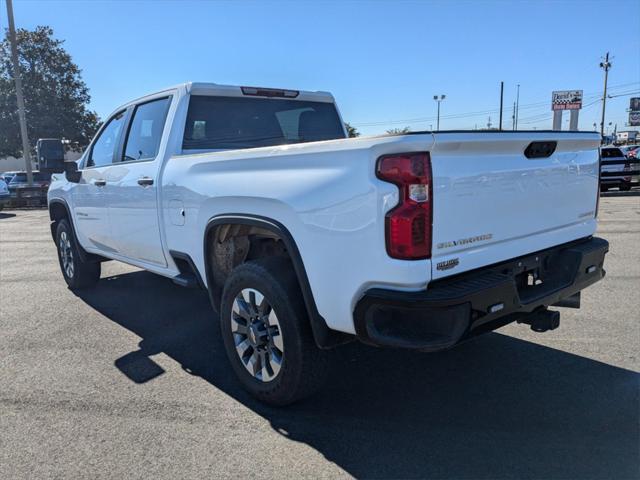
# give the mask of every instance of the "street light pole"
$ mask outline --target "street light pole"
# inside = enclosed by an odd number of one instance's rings
[[[31,162],[30,149],[27,131],[26,117],[22,87],[19,65],[15,28],[13,14],[12,0],[6,0],[7,4],[7,9],[9,28],[9,38],[11,46],[11,50],[13,69],[13,75],[15,83],[19,121],[23,150],[23,154],[27,175],[28,186],[33,186],[33,176]]]
[[[503,108],[503,103],[504,83],[505,82],[501,81],[500,96],[500,102],[499,123],[499,130],[502,130]]]
[[[519,129],[518,128],[519,107],[519,98],[520,84],[517,84],[517,96],[516,100],[515,117],[515,130]]]
[[[446,97],[444,94],[442,95],[434,95],[433,98],[437,103],[437,129],[435,130],[439,131],[440,129],[440,104]]]
[[[602,115],[601,119],[600,128],[601,137],[604,138],[605,119],[605,115],[607,92],[608,72],[612,65],[609,61],[609,52],[607,52],[604,61],[600,63],[600,67],[604,69],[605,73],[604,80],[604,91],[602,101]]]

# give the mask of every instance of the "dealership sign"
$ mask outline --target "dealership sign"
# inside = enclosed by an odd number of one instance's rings
[[[640,126],[640,97],[635,97],[630,99],[629,120],[629,126]]]
[[[583,90],[572,90],[568,91],[552,91],[552,110],[578,110],[582,108]]]

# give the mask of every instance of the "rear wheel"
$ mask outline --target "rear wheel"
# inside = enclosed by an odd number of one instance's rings
[[[93,285],[100,279],[101,267],[99,262],[94,262],[84,261],[80,255],[78,242],[67,219],[63,219],[58,222],[56,233],[56,242],[60,266],[64,278],[68,286],[72,289],[80,289],[89,287]]]
[[[235,372],[244,388],[261,401],[274,405],[284,405],[292,403],[315,392],[324,382],[328,368],[327,352],[320,349],[315,345],[301,291],[289,259],[273,257],[244,263],[233,270],[224,287],[221,305],[221,330],[227,355]]]

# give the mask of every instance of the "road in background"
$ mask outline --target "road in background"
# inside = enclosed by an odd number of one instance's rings
[[[331,381],[319,395],[286,409],[264,408],[241,390],[228,366],[216,323],[205,293],[174,286],[170,280],[114,262],[103,263],[102,279],[96,288],[76,295],[67,289],[60,273],[46,211],[0,212],[0,478],[235,478],[358,477],[364,478],[417,477],[493,479],[500,478],[593,478],[628,479],[640,477],[640,398],[639,394],[640,310],[640,196],[609,195],[601,201],[599,234],[611,242],[604,280],[584,292],[582,310],[562,309],[560,329],[538,335],[523,325],[511,325],[445,353],[427,354],[369,348],[356,343],[337,350]]]

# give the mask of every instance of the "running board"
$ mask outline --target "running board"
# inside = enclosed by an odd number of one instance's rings
[[[173,283],[186,288],[205,288],[198,271],[193,261],[189,255],[182,252],[170,251],[170,253],[180,273],[176,276],[172,278]]]
[[[199,288],[200,286],[198,280],[194,274],[186,273],[186,272],[178,275],[172,278],[172,282],[182,287],[189,288]]]

